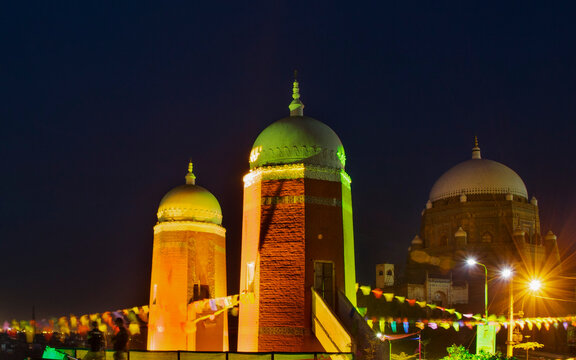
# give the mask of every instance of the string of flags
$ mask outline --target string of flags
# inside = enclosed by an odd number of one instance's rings
[[[118,329],[113,321],[117,318],[123,318],[127,326],[128,332],[132,335],[140,334],[142,326],[147,326],[150,307],[146,306],[134,307],[120,310],[89,314],[78,316],[73,315],[37,320],[19,320],[5,321],[0,328],[0,332],[4,332],[14,336],[19,332],[25,332],[27,336],[39,332],[47,334],[57,332],[67,335],[74,333],[85,335],[91,328],[91,323],[96,321],[101,332],[108,333],[115,333]],[[193,302],[188,305],[188,312],[194,312],[193,319],[185,323],[185,331],[192,331],[191,327],[200,321],[211,320],[228,309],[233,316],[237,316],[238,312],[237,305],[241,302],[254,303],[254,293],[243,293],[219,298],[205,299]],[[151,305],[160,307],[163,305]]]
[[[25,332],[29,342],[36,333],[44,333],[50,336],[55,332],[61,333],[67,335],[71,333],[76,333],[84,335],[91,329],[91,322],[97,322],[99,330],[106,333],[114,333],[119,330],[113,321],[117,318],[123,318],[127,326],[128,331],[133,335],[140,334],[140,329],[142,325],[147,323],[149,310],[148,306],[143,306],[99,313],[87,314],[79,316],[72,315],[38,320],[20,320],[4,321],[0,328],[0,332],[4,332],[14,336],[19,332]]]
[[[14,334],[21,331],[31,334],[35,332],[51,333],[58,332],[68,335],[72,332],[84,335],[90,330],[90,323],[96,320],[101,331],[106,333],[118,331],[113,320],[120,317],[126,321],[128,330],[131,335],[140,334],[140,328],[148,324],[149,307],[145,305],[116,311],[83,315],[79,316],[72,315],[39,320],[6,321],[1,325],[0,331]],[[377,318],[366,318],[367,308],[358,306],[357,311],[364,317],[371,328],[378,327],[383,334],[387,324],[395,335],[401,331],[407,334],[414,327],[422,330],[426,328],[434,329],[453,329],[457,331],[464,327],[472,329],[476,326],[485,324],[482,315],[461,313],[452,308],[446,308],[424,301],[420,301],[391,293],[386,293],[378,288],[373,289],[369,286],[355,284],[365,297],[372,294],[376,299],[382,299],[387,302],[398,302],[422,308],[428,308],[450,314],[452,318],[428,319],[414,319],[387,317]],[[188,310],[196,314],[185,324],[185,332],[193,331],[193,327],[200,321],[213,320],[219,315],[229,310],[232,316],[237,316],[238,312],[237,305],[242,302],[255,303],[254,293],[250,292],[223,297],[201,300],[193,302],[188,305]],[[522,329],[527,328],[531,331],[535,326],[538,330],[562,327],[567,330],[569,326],[576,326],[576,314],[559,317],[546,317],[522,318],[514,320],[515,325]],[[504,316],[488,315],[488,324],[496,326],[496,331],[508,327],[509,321]]]
[[[384,291],[378,288],[373,289],[369,286],[361,285],[357,284],[357,290],[360,290],[364,296],[370,296],[371,294],[377,299],[382,299],[387,302],[393,302],[404,303],[410,306],[418,306],[421,308],[429,308],[433,310],[439,310],[448,314],[453,315],[452,318],[428,319],[418,319],[398,318],[391,317],[373,318],[366,317],[367,312],[367,308],[363,307],[357,307],[358,312],[364,317],[371,328],[377,327],[383,334],[387,323],[393,333],[397,333],[402,330],[406,335],[412,326],[422,330],[426,328],[434,329],[453,329],[457,331],[464,327],[471,329],[478,325],[484,325],[486,323],[481,314],[468,314],[459,312],[454,309],[442,307],[435,304],[408,298],[391,293],[384,293]],[[543,329],[558,328],[561,326],[566,330],[570,326],[576,326],[576,315],[568,315],[559,317],[544,317],[524,318],[514,319],[514,326],[523,330],[526,326],[530,331],[535,327],[539,330]],[[496,325],[496,331],[500,331],[501,328],[507,328],[509,324],[509,320],[504,316],[488,315],[488,325]]]
[[[196,324],[201,321],[209,320],[213,321],[219,315],[229,310],[233,316],[238,316],[238,311],[237,306],[240,302],[255,303],[254,292],[249,293],[243,293],[220,298],[200,300],[189,305],[189,307],[192,306],[196,314],[201,316],[193,319],[186,322],[185,327],[185,331],[188,333],[195,331]]]

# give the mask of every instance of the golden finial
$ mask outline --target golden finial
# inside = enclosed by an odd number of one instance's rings
[[[474,147],[472,150],[472,159],[481,159],[481,154],[478,142],[478,140],[477,136],[474,136]]]
[[[300,99],[299,87],[299,83],[297,79],[298,72],[296,69],[294,72],[293,92],[292,96],[293,100],[289,105],[290,113],[291,116],[303,116],[303,110],[304,106]]]
[[[185,177],[186,181],[186,184],[193,185],[195,185],[195,180],[196,178],[194,174],[193,173],[193,164],[190,158],[188,166],[188,172]]]

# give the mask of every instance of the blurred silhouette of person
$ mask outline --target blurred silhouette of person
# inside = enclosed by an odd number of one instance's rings
[[[88,332],[87,341],[86,341],[89,346],[89,350],[83,360],[103,360],[106,358],[105,349],[105,339],[104,335],[98,328],[98,324],[95,320],[91,323],[92,329]]]
[[[113,337],[112,339],[114,352],[113,356],[114,360],[127,360],[127,344],[129,339],[127,330],[124,325],[124,322],[122,318],[116,318],[115,323],[119,330]]]
[[[27,358],[29,354],[28,353],[28,345],[26,341],[26,337],[25,333],[21,332],[18,332],[15,340],[14,359],[18,359],[18,360]]]
[[[31,344],[29,356],[32,360],[38,359],[42,359],[43,353],[46,346],[46,339],[43,333],[38,333],[34,335],[34,339],[32,344]]]
[[[55,348],[64,347],[63,338],[63,334],[59,332],[53,332],[48,343],[49,346]]]

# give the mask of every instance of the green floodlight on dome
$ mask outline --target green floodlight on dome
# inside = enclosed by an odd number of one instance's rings
[[[336,154],[342,165],[342,167],[345,167],[346,159],[344,148],[341,144],[337,149],[337,153]]]

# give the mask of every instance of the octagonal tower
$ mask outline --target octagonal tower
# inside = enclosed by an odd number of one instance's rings
[[[250,154],[250,171],[244,178],[243,226],[240,291],[254,294],[254,302],[243,301],[240,305],[238,351],[323,351],[322,347],[312,332],[312,287],[330,308],[335,309],[339,290],[355,305],[355,273],[350,178],[344,170],[346,158],[342,144],[335,132],[322,122],[304,115],[297,80],[293,88],[293,100],[289,107],[290,116],[272,123],[257,137]]]

